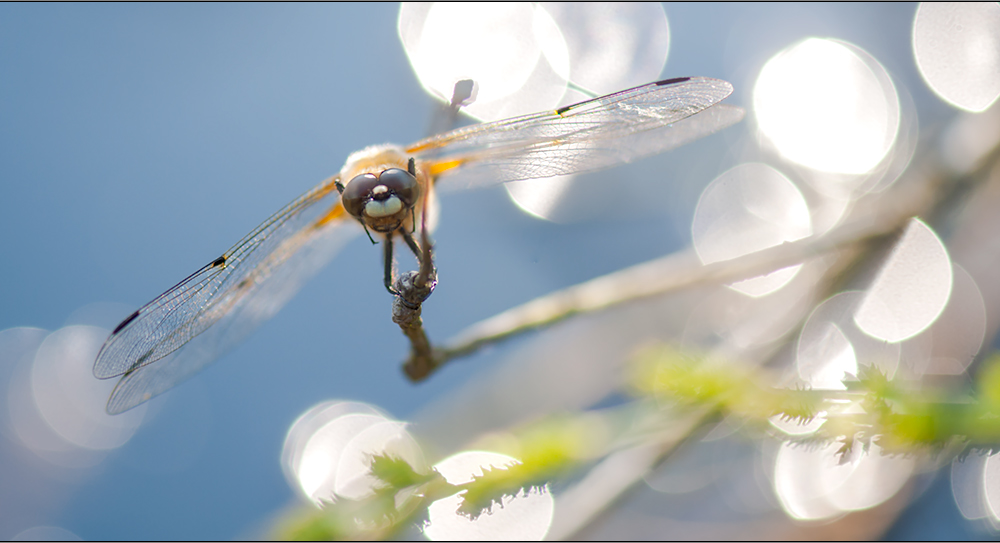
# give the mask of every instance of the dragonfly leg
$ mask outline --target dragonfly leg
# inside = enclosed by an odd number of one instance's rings
[[[363,221],[359,221],[362,225],[364,229],[366,234],[373,245],[377,244],[377,243],[373,238],[368,228],[367,224]]]
[[[400,229],[401,234],[410,249],[418,260],[422,262],[422,253],[421,249],[411,234],[404,229]]]
[[[411,234],[405,230],[401,230],[402,235],[407,244],[418,260],[420,273],[416,282],[421,286],[427,282],[432,282],[436,281],[436,270],[433,263],[432,243],[429,238],[425,225],[421,226],[421,244],[418,244]]]
[[[392,233],[385,235],[384,248],[384,285],[388,292],[393,295],[398,295],[399,293],[392,287],[393,279],[393,263],[394,259],[393,252],[393,246]]]
[[[397,292],[397,299],[394,305],[394,315],[393,320],[405,328],[403,322],[419,322],[420,309],[421,305],[433,291],[437,283],[436,270],[433,264],[433,257],[430,240],[426,230],[422,230],[421,240],[419,244],[405,228],[400,228],[399,233],[416,257],[419,264],[419,271],[411,271],[401,275],[394,281],[394,288]]]

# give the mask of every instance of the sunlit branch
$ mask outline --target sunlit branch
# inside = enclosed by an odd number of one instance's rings
[[[438,366],[455,357],[471,353],[480,347],[532,329],[554,323],[578,313],[602,309],[643,297],[667,293],[690,287],[738,281],[848,247],[859,247],[866,241],[894,233],[912,216],[938,213],[955,204],[963,189],[981,182],[1000,159],[1000,147],[995,147],[966,172],[945,173],[934,156],[913,168],[889,193],[866,199],[856,206],[853,219],[824,235],[801,240],[728,261],[705,266],[699,264],[690,252],[672,255],[608,275],[535,300],[470,327],[439,353]],[[555,523],[548,534],[551,539],[572,538],[643,480],[646,473],[672,454],[705,419],[707,411],[698,410],[676,420],[676,431],[663,433],[660,437],[611,454],[590,470],[587,475],[561,493]]]
[[[430,363],[428,374],[452,359],[471,354],[484,346],[501,341],[525,332],[553,324],[578,314],[602,310],[624,303],[694,287],[731,283],[765,274],[896,232],[913,216],[931,214],[933,207],[946,205],[949,199],[938,193],[944,190],[955,191],[965,182],[974,182],[997,161],[1000,147],[995,147],[967,172],[959,175],[944,173],[937,157],[926,158],[921,165],[911,165],[910,174],[898,180],[891,191],[862,200],[855,206],[851,219],[829,232],[776,246],[726,261],[703,265],[690,250],[673,254],[612,273],[538,298],[473,325],[433,353],[433,358],[421,361]]]
[[[469,355],[482,347],[534,329],[550,325],[578,314],[602,310],[624,303],[693,287],[729,283],[755,277],[878,237],[894,233],[908,218],[925,212],[934,200],[930,183],[913,184],[897,189],[890,199],[885,195],[867,204],[872,209],[858,209],[854,219],[825,234],[787,243],[730,260],[706,265],[701,264],[690,250],[673,254],[612,273],[541,297],[473,325],[435,353],[432,371],[456,357]]]
[[[709,410],[699,410],[674,420],[673,426],[650,439],[631,447],[616,451],[604,458],[581,479],[562,492],[556,502],[557,512],[554,516],[554,522],[547,535],[549,540],[570,540],[579,538],[579,533],[591,523],[600,518],[601,513],[621,498],[661,462],[685,443],[694,439],[694,432],[710,415]]]

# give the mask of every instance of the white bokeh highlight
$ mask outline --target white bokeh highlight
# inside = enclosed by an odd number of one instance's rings
[[[737,166],[720,175],[706,187],[698,201],[691,227],[693,246],[700,260],[705,264],[728,260],[788,242],[808,237],[812,232],[809,209],[801,193],[793,183],[772,167],[757,162]],[[730,288],[752,297],[764,296],[782,288],[795,276],[802,265],[796,265],[771,272],[766,275],[733,283]]]
[[[946,306],[941,314],[930,327],[904,343],[903,357],[914,375],[963,375],[979,353],[985,339],[987,323],[985,302],[982,293],[972,276],[956,263],[953,267],[952,289]]]
[[[336,469],[334,488],[336,495],[355,500],[365,499],[373,495],[377,485],[384,484],[371,471],[372,456],[378,455],[387,456],[404,461],[418,473],[427,473],[427,466],[421,449],[407,429],[407,423],[387,420],[370,425],[359,432],[344,445]]]
[[[483,540],[512,541],[543,540],[551,525],[554,509],[554,501],[550,493],[546,490],[504,497],[502,506],[497,506],[473,519],[458,513],[461,499],[461,493],[435,501],[428,508],[428,522],[423,529],[425,535],[429,540],[479,541]],[[433,467],[452,485],[468,484],[474,477],[482,474],[484,467],[501,468],[519,463],[516,459],[502,454],[486,451],[465,451],[444,459]]]
[[[308,410],[294,422],[287,433],[282,453],[282,466],[290,485],[298,490],[308,499],[319,505],[322,501],[334,501],[337,471],[344,447],[356,436],[369,427],[388,420],[380,411],[366,404],[352,402],[330,401],[319,404]]]
[[[983,491],[985,510],[987,517],[995,527],[1000,521],[1000,459],[998,459],[996,454],[992,454],[985,458],[983,464],[981,484]]]
[[[521,210],[537,218],[560,223],[559,207],[564,195],[572,186],[574,175],[565,175],[546,178],[507,182],[503,184],[510,198]]]
[[[896,138],[900,122],[900,109],[897,93],[887,73],[877,61],[860,48],[845,42],[830,39],[808,38],[775,55],[763,67],[753,88],[753,107],[760,133],[787,159],[807,167],[827,172],[850,174],[863,174],[875,168],[889,152]]]
[[[11,438],[50,464],[66,468],[88,468],[99,464],[110,451],[126,443],[144,419],[146,408],[141,407],[119,416],[110,416],[105,411],[105,405],[115,383],[96,379],[92,372],[94,360],[109,331],[101,327],[73,325],[51,332],[37,329],[21,328],[6,330],[0,333],[0,339],[16,339],[10,346],[7,341],[0,341],[0,347],[17,349],[18,353],[10,359],[4,351],[2,358],[12,365],[5,401],[7,419],[3,429]]]
[[[783,433],[789,436],[804,436],[812,434],[819,430],[826,421],[826,412],[819,412],[809,421],[785,419],[782,415],[777,415],[769,418],[769,424]]]
[[[662,5],[647,3],[539,3],[494,3],[472,4],[450,3],[403,3],[398,16],[398,33],[413,68],[426,91],[449,102],[456,82],[468,78],[476,82],[476,98],[463,106],[462,111],[482,121],[492,121],[556,108],[659,79],[668,55],[670,40],[669,25]],[[505,188],[516,205],[535,217],[560,222],[571,220],[560,216],[559,205],[573,176],[555,178],[508,183]]]
[[[429,92],[445,101],[450,101],[455,83],[460,80],[471,79],[478,85],[476,101],[462,108],[466,113],[484,121],[496,120],[556,107],[564,95],[569,74],[569,55],[558,27],[545,10],[533,4],[523,3],[404,3],[400,9],[397,28],[403,47],[422,86]]]
[[[941,99],[955,107],[969,112],[982,112],[991,106],[1000,96],[1000,6],[995,2],[924,2],[919,5],[913,22],[912,43],[915,61],[925,82]]]
[[[585,3],[569,5],[558,3],[403,3],[398,16],[397,29],[405,51],[420,82],[428,92],[446,101],[450,100],[455,82],[465,79],[475,80],[478,90],[475,101],[465,106],[463,111],[482,121],[491,121],[563,106],[587,98],[589,94],[600,95],[649,82],[659,78],[668,54],[670,40],[668,23],[662,5],[641,3]]]
[[[596,3],[541,3],[542,8],[548,12],[558,27],[567,47],[570,80],[572,84],[558,105],[566,105],[590,98],[641,85],[659,79],[668,55],[670,39],[669,25],[662,5],[654,3]],[[512,201],[524,211],[538,218],[556,222],[569,222],[573,219],[559,207],[563,197],[572,185],[573,176],[559,176],[550,178],[509,182],[504,185]],[[574,89],[573,84],[591,93],[585,94]]]
[[[856,375],[862,365],[875,367],[889,378],[893,377],[898,369],[901,349],[899,344],[877,339],[862,332],[854,322],[854,317],[865,296],[864,292],[848,291],[830,297],[814,309],[800,331],[796,347],[796,368],[800,379],[811,388],[833,390],[843,390],[847,388],[843,383],[846,374]]]
[[[947,304],[952,289],[952,269],[950,259],[942,242],[929,226],[914,217],[910,222],[871,286],[855,316],[855,321],[859,328],[873,337],[890,342],[899,342],[918,334],[935,322]]]
[[[984,477],[986,463],[991,456],[973,452],[961,459],[957,458],[951,462],[951,474],[950,479],[952,492],[955,503],[963,517],[969,520],[977,520],[988,516],[985,487],[987,483]],[[996,484],[1000,481],[991,481],[990,484]]]
[[[862,452],[862,446],[856,446],[848,456],[847,461],[842,463],[838,451],[841,445],[833,443],[824,447],[810,447],[786,443],[780,447],[775,459],[773,487],[782,507],[790,517],[800,520],[815,520],[828,519],[852,511],[867,509],[879,505],[893,496],[905,485],[915,468],[915,459],[899,456],[883,456],[877,444],[872,444],[867,452]]]
[[[106,329],[90,326],[70,326],[55,331],[46,338],[36,354],[32,370],[32,388],[36,405],[48,425],[64,439],[82,448],[104,450],[117,448],[129,440],[143,419],[145,409],[135,409],[117,416],[110,416],[105,411],[106,402],[115,385],[114,381],[98,381],[93,375],[93,362],[109,333]]]
[[[813,389],[834,390],[846,390],[843,380],[846,374],[857,376],[858,370],[858,363],[856,354],[851,343],[836,324],[829,322],[817,325],[817,330],[810,329],[812,336],[808,342],[800,342],[800,359],[814,361],[811,365],[799,364],[800,376],[807,379]]]
[[[668,57],[670,42],[669,24],[663,7],[660,3],[632,2],[600,3],[575,3],[546,2],[539,4],[551,17],[558,27],[567,49],[570,82],[595,94],[601,95],[659,80]],[[570,89],[567,99],[574,102],[588,97]]]

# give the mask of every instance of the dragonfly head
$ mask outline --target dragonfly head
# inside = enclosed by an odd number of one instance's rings
[[[389,168],[377,174],[365,173],[357,175],[347,183],[342,192],[342,202],[347,212],[377,232],[387,233],[396,230],[413,210],[419,191],[417,179],[413,173],[399,168]]]

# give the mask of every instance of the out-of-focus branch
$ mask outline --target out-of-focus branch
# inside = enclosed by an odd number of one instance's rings
[[[869,248],[885,248],[885,243],[871,243],[899,231],[911,216],[920,216],[954,235],[977,225],[965,223],[976,215],[954,213],[970,200],[984,218],[976,224],[996,224],[996,198],[985,202],[990,193],[1000,194],[993,186],[1000,181],[1000,148],[995,140],[959,169],[936,154],[940,140],[936,137],[932,145],[922,147],[917,157],[890,189],[855,202],[847,219],[823,235],[788,243],[732,260],[703,267],[689,250],[604,276],[537,299],[476,324],[435,353],[435,368],[455,357],[475,352],[479,347],[583,313],[609,308],[626,302],[693,288],[739,281],[823,256],[836,263],[826,269],[825,292],[836,286],[838,273],[857,269],[872,253]],[[674,452],[705,420],[676,419],[677,427],[654,438],[611,454],[561,493],[551,536],[574,538],[638,487],[645,474]],[[977,228],[977,239],[991,238],[986,247],[973,239],[963,251],[948,244],[956,262],[962,262],[975,278],[976,274],[958,253],[977,254],[986,261],[976,268],[995,272],[998,252],[987,249],[996,245],[995,229]],[[895,510],[907,501],[901,492],[900,497],[861,515],[874,515],[881,519],[859,535],[872,538],[896,514],[874,511]],[[798,527],[797,538],[819,538],[825,529]],[[846,519],[844,527],[852,528],[858,523]],[[990,295],[983,289],[988,308]]]
[[[660,462],[693,436],[694,430],[708,418],[708,410],[698,410],[675,420],[672,428],[651,439],[632,447],[617,451],[607,456],[593,468],[579,481],[561,493],[556,503],[557,512],[547,537],[551,540],[568,540],[577,538],[582,529],[600,515],[609,505],[619,499],[638,483]]]
[[[995,142],[962,172],[949,171],[936,152],[924,157],[908,169],[889,191],[862,199],[853,208],[851,218],[827,233],[787,243],[730,260],[702,265],[690,249],[631,267],[543,296],[472,325],[442,347],[434,350],[427,373],[432,372],[452,359],[472,354],[480,348],[537,328],[548,326],[578,314],[602,310],[624,303],[693,287],[730,283],[755,277],[841,249],[858,245],[879,237],[893,234],[911,217],[932,215],[952,200],[949,196],[964,189],[963,185],[980,182],[989,168],[997,161],[1000,149]]]
[[[893,233],[911,217],[925,213],[935,199],[935,185],[929,182],[920,182],[897,187],[891,196],[872,197],[857,206],[851,220],[825,234],[787,243],[726,261],[702,265],[690,250],[673,254],[612,273],[538,298],[471,326],[435,353],[434,370],[454,358],[469,355],[482,347],[540,327],[548,326],[577,314],[601,310],[632,301],[698,286],[728,283],[750,278],[800,263],[829,252]]]

